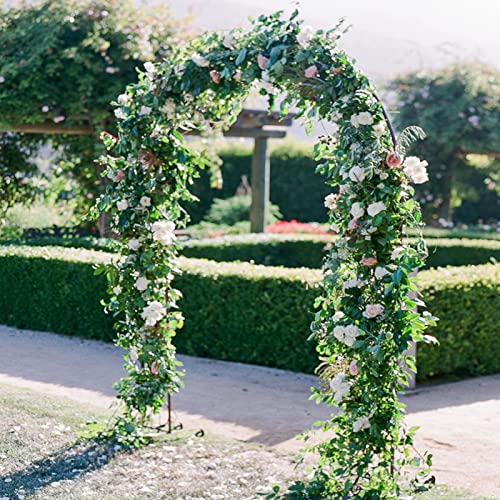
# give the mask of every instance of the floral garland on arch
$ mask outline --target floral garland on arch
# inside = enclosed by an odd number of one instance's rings
[[[174,231],[187,223],[182,203],[194,198],[188,189],[201,168],[217,166],[217,159],[185,142],[184,134],[194,129],[210,134],[229,128],[237,117],[242,101],[254,85],[273,105],[276,94],[286,95],[280,106],[284,114],[292,103],[308,127],[317,118],[336,125],[336,132],[321,138],[314,151],[327,184],[340,188],[325,199],[332,228],[341,235],[324,263],[324,279],[312,330],[321,362],[318,370],[323,384],[314,394],[315,399],[340,408],[322,427],[335,435],[313,448],[320,456],[312,481],[293,485],[293,498],[390,498],[398,493],[403,466],[420,464],[410,451],[414,429],[406,430],[403,421],[404,411],[396,393],[409,380],[405,364],[414,370],[414,359],[404,354],[411,341],[433,341],[422,331],[436,320],[429,314],[416,311],[423,306],[410,275],[422,266],[427,251],[422,240],[415,245],[405,244],[403,228],[420,225],[420,213],[411,184],[427,181],[427,163],[411,156],[404,158],[406,146],[424,134],[416,126],[403,132],[397,142],[383,108],[366,76],[356,69],[347,55],[337,46],[341,25],[327,32],[304,27],[295,11],[289,19],[278,13],[257,19],[249,31],[235,30],[224,33],[209,33],[174,51],[168,61],[158,64],[146,63],[137,84],[132,85],[116,100],[119,137],[103,134],[110,155],[102,159],[111,182],[106,194],[99,201],[97,210],[111,212],[123,259],[107,270],[111,297],[106,308],[117,316],[118,345],[130,350],[126,357],[127,376],[118,383],[118,396],[126,407],[116,426],[119,432],[131,435],[164,406],[167,396],[181,388],[181,376],[172,340],[184,321],[177,305],[181,294],[171,285],[177,270],[178,245]]]

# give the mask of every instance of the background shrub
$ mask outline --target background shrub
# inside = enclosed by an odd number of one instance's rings
[[[313,344],[307,341],[312,314],[312,306],[321,276],[320,270],[264,267],[245,263],[223,263],[181,258],[184,273],[175,280],[184,295],[180,305],[186,316],[186,323],[175,341],[179,351],[188,354],[264,365],[312,373],[317,360]],[[21,328],[37,329],[109,341],[113,336],[111,318],[104,314],[99,301],[105,294],[106,285],[103,276],[93,276],[93,265],[110,260],[111,255],[103,252],[78,249],[10,246],[0,248],[0,322]],[[440,318],[438,325],[429,332],[441,341],[439,347],[422,347],[418,355],[419,381],[434,377],[459,377],[500,372],[500,337],[497,332],[500,321],[500,264],[423,271],[419,277],[421,290],[430,310]]]

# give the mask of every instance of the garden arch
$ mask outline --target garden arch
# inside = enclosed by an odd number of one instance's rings
[[[315,399],[343,409],[322,426],[336,435],[314,447],[321,459],[310,484],[295,486],[298,498],[345,498],[362,495],[368,498],[386,498],[396,496],[402,467],[419,462],[410,455],[413,430],[406,431],[397,391],[409,378],[400,362],[411,341],[433,341],[422,332],[435,319],[428,313],[415,310],[424,304],[415,297],[416,288],[409,275],[421,266],[426,254],[425,243],[409,244],[404,240],[404,227],[420,225],[420,213],[410,184],[427,181],[426,163],[415,157],[404,158],[406,147],[423,133],[416,127],[405,130],[398,140],[370,82],[337,45],[341,26],[323,33],[304,26],[295,11],[288,19],[278,13],[259,17],[248,32],[237,29],[226,33],[209,33],[174,51],[168,61],[158,64],[146,63],[137,84],[131,85],[117,100],[118,137],[102,134],[110,154],[102,160],[111,183],[96,209],[113,213],[113,227],[118,234],[122,259],[106,269],[111,296],[106,309],[121,318],[117,323],[118,344],[130,351],[126,356],[127,375],[117,385],[125,409],[115,428],[123,435],[136,435],[141,425],[164,406],[168,394],[178,391],[182,382],[172,340],[184,320],[176,304],[181,294],[171,285],[177,269],[177,245],[174,231],[186,218],[180,203],[192,199],[189,186],[199,169],[216,165],[216,159],[186,142],[183,135],[197,129],[207,134],[222,132],[235,122],[244,98],[255,84],[273,105],[277,93],[286,93],[280,109],[284,115],[292,103],[308,125],[317,117],[337,124],[338,132],[321,138],[314,151],[327,184],[340,188],[325,199],[332,227],[341,235],[324,264],[324,279],[312,328],[321,363],[318,371],[324,386],[315,392]],[[412,357],[406,357],[406,363],[413,367]]]

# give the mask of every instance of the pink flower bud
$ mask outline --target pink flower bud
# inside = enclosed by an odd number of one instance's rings
[[[240,82],[241,80],[242,74],[241,70],[237,69],[233,77],[235,81]]]
[[[402,163],[403,159],[398,153],[394,152],[391,152],[387,154],[385,162],[390,168],[394,168],[399,167]]]
[[[357,376],[359,373],[359,369],[355,360],[351,361],[351,362],[349,366],[349,373],[353,376]]]
[[[370,267],[375,265],[378,263],[377,258],[373,257],[363,257],[361,261],[361,264],[368,266],[370,266]]]
[[[354,218],[349,222],[348,227],[350,229],[356,229],[358,226],[358,219],[356,218]]]
[[[331,69],[331,73],[335,75],[339,74],[342,70],[341,68],[335,67]]]
[[[119,170],[116,175],[116,179],[118,182],[123,180],[125,177],[125,173],[121,170]]]
[[[221,80],[220,77],[219,73],[215,70],[211,70],[209,73],[211,78],[214,83],[219,84]]]
[[[263,70],[264,70],[267,63],[270,60],[261,54],[259,54],[257,58],[257,62],[260,69]]]
[[[318,69],[316,65],[311,65],[313,66],[310,66],[305,70],[304,75],[308,78],[313,78],[317,77],[319,73]]]

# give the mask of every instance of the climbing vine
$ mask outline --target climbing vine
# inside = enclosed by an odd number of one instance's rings
[[[404,364],[414,370],[414,359],[404,354],[411,341],[434,341],[422,331],[436,320],[424,310],[411,276],[422,264],[427,252],[423,240],[411,245],[405,242],[404,228],[420,225],[420,211],[411,185],[427,181],[427,162],[405,154],[407,146],[424,133],[416,127],[409,128],[397,141],[386,114],[367,77],[355,68],[351,60],[337,45],[343,26],[327,31],[315,31],[303,25],[296,12],[286,19],[279,13],[256,19],[248,32],[238,29],[223,33],[208,33],[174,50],[163,64],[146,63],[137,84],[132,85],[115,101],[119,135],[103,134],[110,155],[102,159],[111,182],[97,209],[111,212],[123,258],[108,270],[110,299],[106,309],[117,316],[118,344],[130,351],[125,357],[128,374],[117,385],[125,410],[117,425],[121,432],[133,433],[165,405],[167,395],[180,389],[182,381],[172,339],[184,321],[177,304],[181,294],[171,284],[178,270],[176,262],[178,247],[175,231],[188,221],[182,204],[194,198],[188,189],[201,168],[211,167],[217,160],[192,146],[184,136],[194,129],[209,135],[227,128],[234,122],[249,91],[256,86],[273,107],[277,96],[285,96],[279,107],[284,114],[292,104],[308,127],[316,118],[335,126],[331,133],[321,138],[314,151],[328,186],[339,188],[325,199],[332,227],[341,235],[325,261],[323,287],[312,329],[321,361],[318,371],[323,383],[313,396],[319,401],[339,408],[323,426],[329,437],[314,448],[321,457],[311,482],[293,484],[285,498],[390,498],[398,494],[401,474],[405,465],[420,465],[410,452],[414,429],[404,429],[402,404],[398,402],[398,390],[406,384],[409,376]]]

